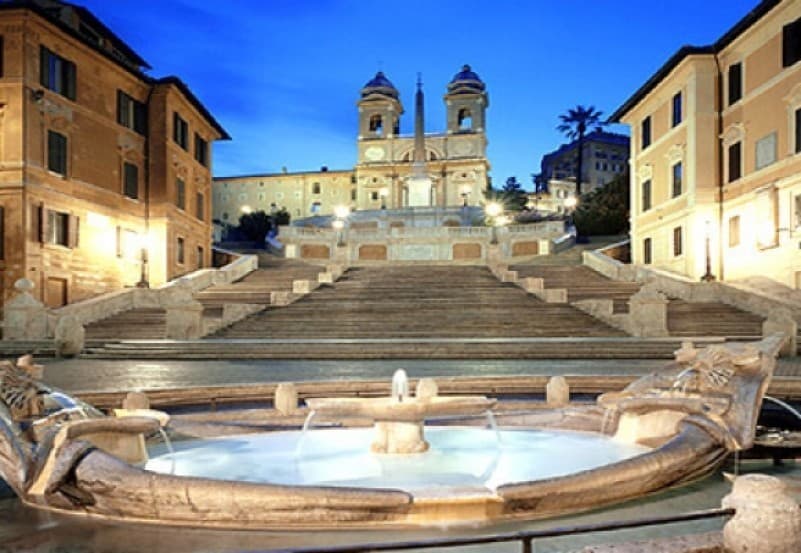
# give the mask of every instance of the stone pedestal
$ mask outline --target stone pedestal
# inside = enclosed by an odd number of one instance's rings
[[[434,379],[426,377],[427,378],[422,378],[418,381],[415,392],[415,397],[419,400],[425,400],[438,396],[438,385]]]
[[[164,303],[166,311],[166,338],[179,340],[196,339],[201,337],[203,333],[203,305],[194,299],[192,290],[187,283],[179,282],[170,291]]]
[[[85,340],[85,330],[83,326],[75,316],[67,315],[60,318],[56,324],[55,333],[55,344],[56,354],[61,357],[72,357],[80,354],[83,349]]]
[[[769,317],[764,321],[762,327],[763,337],[767,337],[777,333],[785,334],[786,340],[780,352],[780,356],[792,356],[796,355],[797,349],[797,337],[798,325],[789,312],[785,310],[780,310],[771,313]]]
[[[732,492],[723,499],[723,508],[736,508],[736,515],[723,527],[724,545],[728,553],[796,553],[801,551],[801,511],[797,502],[791,497],[782,481],[772,476],[757,474],[748,474],[737,478],[734,483]]]
[[[428,450],[429,445],[424,438],[424,426],[423,421],[400,422],[396,421],[376,421],[374,427],[375,434],[371,449],[372,453],[389,454],[408,454],[421,453]]]
[[[298,395],[296,386],[292,383],[279,383],[276,388],[274,396],[274,408],[283,415],[288,415],[293,414],[297,411],[298,401]]]
[[[631,334],[641,337],[663,337],[669,335],[667,324],[667,312],[668,298],[650,285],[644,285],[640,291],[632,296],[629,301],[629,326]]]
[[[47,335],[47,308],[39,301],[32,296],[31,292],[34,288],[34,282],[24,278],[16,281],[14,285],[17,294],[4,304],[3,335],[3,340],[38,340],[45,339]]]
[[[570,400],[570,391],[569,386],[565,378],[561,376],[556,376],[550,378],[546,386],[546,401],[549,406],[556,407],[566,406]]]

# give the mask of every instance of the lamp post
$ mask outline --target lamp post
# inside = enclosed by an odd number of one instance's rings
[[[335,219],[332,223],[332,227],[337,231],[337,246],[340,247],[345,245],[344,234],[345,222],[350,213],[350,207],[345,205],[338,205],[334,207],[334,213]]]
[[[460,193],[463,200],[463,207],[468,207],[469,203],[469,196],[471,191],[472,191],[471,187],[467,185],[463,185],[460,190]]]
[[[141,267],[140,280],[136,284],[136,288],[149,288],[148,274],[148,253],[147,248],[143,246],[140,251],[141,261]]]
[[[564,204],[567,210],[567,214],[566,223],[568,228],[574,227],[573,213],[578,202],[577,198],[572,195],[565,199]]]
[[[389,192],[388,188],[384,187],[379,190],[379,194],[381,201],[381,209],[384,210],[386,209],[386,198],[388,197],[389,193]]]
[[[490,202],[485,207],[485,214],[489,220],[491,228],[491,235],[490,244],[494,245],[498,243],[497,236],[497,227],[500,223],[501,217],[503,213],[503,205],[497,202]]]
[[[715,276],[711,271],[711,224],[708,219],[705,223],[705,274],[701,277],[701,281],[706,282],[711,282],[715,280]]]

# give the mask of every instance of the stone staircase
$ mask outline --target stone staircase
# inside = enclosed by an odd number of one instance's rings
[[[121,312],[101,320],[91,323],[85,327],[85,338],[87,343],[95,343],[123,339],[143,339],[148,340],[164,338],[166,327],[166,310],[158,308],[140,308]]]
[[[761,336],[764,317],[750,313],[720,302],[692,302],[671,298],[667,307],[667,320],[669,335],[677,337],[714,336],[734,338],[752,338]],[[545,288],[563,288],[567,290],[567,303],[588,299],[613,299],[614,311],[620,313],[628,311],[628,299],[642,287],[639,283],[612,280],[586,266],[551,266],[517,265],[509,268],[518,272],[519,278],[532,277],[543,278]]]

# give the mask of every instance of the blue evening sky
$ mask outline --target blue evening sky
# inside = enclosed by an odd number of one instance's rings
[[[491,102],[487,114],[488,154],[496,187],[513,175],[530,188],[530,174],[537,171],[541,156],[565,141],[556,129],[558,115],[577,104],[592,105],[609,115],[641,85],[683,44],[706,44],[714,41],[757,4],[757,0],[405,0],[398,2],[372,0],[74,0],[88,8],[153,66],[152,76],[179,75],[234,138],[214,146],[214,175],[221,176],[279,171],[285,166],[291,171],[352,168],[356,161],[357,102],[359,89],[381,68],[400,91],[406,112],[401,121],[401,132],[413,132],[413,97],[417,71],[422,72],[426,97],[426,132],[440,132],[446,127],[442,96],[448,82],[464,63],[469,63],[487,84]],[[623,126],[611,130],[627,132]]]

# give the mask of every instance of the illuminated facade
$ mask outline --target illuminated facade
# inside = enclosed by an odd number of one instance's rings
[[[154,285],[210,264],[211,220],[211,149],[212,141],[229,137],[187,87],[176,77],[155,79],[145,74],[146,62],[84,8],[52,0],[30,0],[0,4],[0,28],[2,55],[0,90],[0,280],[4,300],[12,293],[14,281],[25,276],[36,284],[35,295],[49,306],[58,306],[138,283],[142,277]]]
[[[214,178],[214,219],[235,225],[242,211],[286,208],[292,217],[332,214],[334,206],[344,204],[359,210],[414,207],[443,207],[481,204],[487,187],[489,166],[486,154],[485,112],[489,104],[485,84],[469,66],[464,66],[449,83],[444,98],[447,116],[446,131],[442,133],[425,133],[422,106],[422,90],[418,90],[415,114],[415,134],[400,135],[400,118],[404,111],[397,89],[381,71],[362,88],[358,102],[357,162],[353,170],[286,173],[223,177]],[[429,183],[423,192],[415,188],[413,173],[416,161]]]
[[[610,118],[631,125],[631,229],[633,262],[670,270],[698,279],[711,276],[730,281],[756,275],[768,277],[792,287],[801,288],[801,84],[801,0],[765,0],[711,46],[682,48]]]

